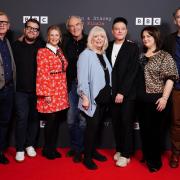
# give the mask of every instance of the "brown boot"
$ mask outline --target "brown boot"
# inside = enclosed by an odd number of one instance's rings
[[[177,168],[179,165],[179,155],[172,153],[169,161],[169,164],[171,168]]]

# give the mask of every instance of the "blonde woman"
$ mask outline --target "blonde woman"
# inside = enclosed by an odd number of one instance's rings
[[[85,131],[85,137],[84,142],[85,140],[84,158],[83,163],[87,168],[92,170],[97,169],[97,165],[94,163],[93,159],[101,161],[107,161],[106,157],[100,154],[96,150],[95,145],[95,140],[97,136],[97,131],[98,133],[100,123],[102,120],[102,116],[107,104],[110,103],[111,95],[111,66],[107,58],[106,59],[105,51],[108,45],[108,42],[105,30],[98,26],[94,26],[91,30],[88,37],[87,49],[86,49],[81,53],[77,63],[78,85],[78,93],[80,97],[79,100],[79,106],[78,106],[82,113],[85,117],[87,122],[87,127]]]

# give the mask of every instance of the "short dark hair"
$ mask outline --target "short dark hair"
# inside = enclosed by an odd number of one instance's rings
[[[177,7],[173,13],[173,17],[175,18],[178,10],[180,10],[180,7],[178,7],[178,9]]]
[[[38,26],[39,27],[38,30],[40,30],[40,25],[39,21],[33,18],[28,19],[25,23],[25,29],[27,27],[29,22],[36,23]]]
[[[128,25],[128,21],[123,17],[116,17],[113,22],[112,26],[113,28],[114,24],[119,23],[117,22],[122,22],[123,23],[127,26]]]
[[[141,32],[141,39],[143,39],[143,32],[146,31],[147,31],[149,35],[151,35],[154,39],[156,44],[156,48],[154,52],[156,52],[160,50],[161,48],[160,31],[157,27],[153,26],[147,26],[143,28]],[[147,47],[143,46],[144,53],[145,52],[147,52]]]

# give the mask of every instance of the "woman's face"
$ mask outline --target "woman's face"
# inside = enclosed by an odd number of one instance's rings
[[[101,50],[105,42],[105,38],[104,34],[100,33],[98,33],[94,35],[92,39],[92,44],[95,49],[100,50]]]
[[[60,34],[58,30],[53,29],[53,30],[50,31],[48,37],[48,43],[52,44],[51,45],[56,47],[57,45],[58,47],[58,43],[59,43],[61,38]]]
[[[154,37],[149,34],[148,31],[144,31],[142,35],[142,39],[144,46],[148,48],[148,49],[151,48],[156,47],[156,45]]]

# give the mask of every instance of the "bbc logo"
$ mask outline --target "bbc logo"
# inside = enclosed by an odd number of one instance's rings
[[[137,17],[135,23],[137,25],[161,25],[161,18],[157,17],[154,18],[150,17],[142,18],[144,17]]]
[[[23,23],[25,23],[28,19],[33,18],[31,19],[35,19],[41,23],[39,24],[48,24],[48,16],[23,16]]]

